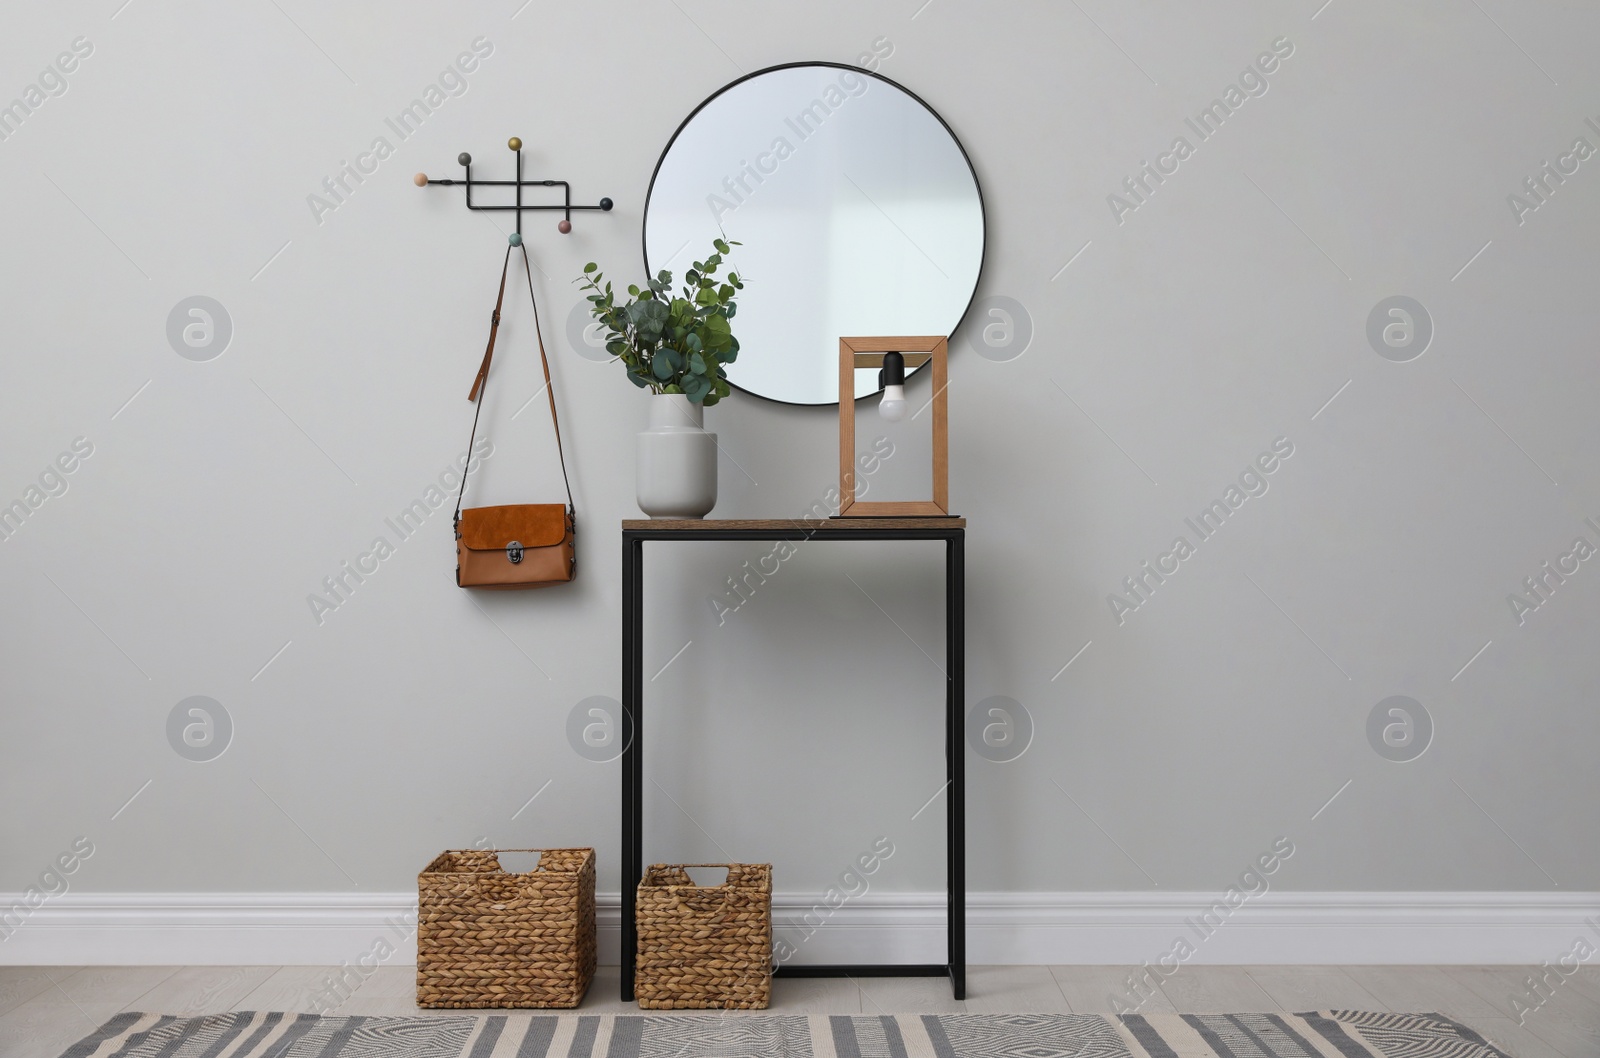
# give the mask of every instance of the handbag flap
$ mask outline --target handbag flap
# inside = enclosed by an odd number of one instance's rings
[[[471,550],[504,550],[509,543],[516,542],[525,548],[538,548],[559,545],[566,537],[570,524],[565,504],[549,504],[509,505],[463,509],[456,532],[464,545]]]

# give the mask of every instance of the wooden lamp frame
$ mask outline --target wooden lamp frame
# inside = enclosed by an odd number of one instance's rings
[[[947,340],[945,336],[890,336],[886,337],[841,337],[839,341],[840,517],[948,516]],[[932,500],[859,502],[855,498],[855,369],[882,367],[885,352],[901,352],[907,370],[932,362],[934,394],[932,400]]]

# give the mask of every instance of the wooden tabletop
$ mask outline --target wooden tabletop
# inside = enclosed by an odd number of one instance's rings
[[[625,519],[621,523],[624,531],[651,530],[696,530],[707,531],[748,530],[767,531],[791,529],[798,527],[811,531],[825,532],[838,529],[899,531],[910,529],[945,530],[966,528],[966,519],[962,517],[846,517],[819,520],[795,518],[791,519]]]

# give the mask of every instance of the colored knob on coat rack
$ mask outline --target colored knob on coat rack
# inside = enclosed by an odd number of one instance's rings
[[[512,247],[516,247],[522,245],[522,236],[517,232],[512,232],[508,238],[509,243]]]
[[[571,232],[572,228],[570,221],[563,219],[557,225],[558,231],[562,234],[567,234]]]
[[[602,211],[610,211],[613,207],[613,201],[608,197],[604,197],[599,200],[599,205]]]
[[[458,155],[458,164],[465,166],[470,165],[472,160],[470,154],[466,152],[463,152]]]
[[[523,145],[521,139],[518,137],[513,136],[508,141],[508,148],[514,151],[520,151]]]
[[[416,186],[423,187],[428,184],[428,178],[425,173],[418,172],[413,179]]]

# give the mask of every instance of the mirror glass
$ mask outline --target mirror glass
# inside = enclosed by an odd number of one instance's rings
[[[889,80],[854,67],[815,63],[767,69],[733,83],[708,99],[684,122],[662,155],[647,198],[643,248],[649,275],[671,270],[677,287],[687,267],[711,254],[714,237],[734,241],[732,264],[746,282],[733,324],[741,353],[727,371],[730,383],[747,392],[787,403],[818,405],[838,402],[838,339],[842,336],[951,334],[967,310],[978,282],[984,252],[984,214],[975,174],[955,135],[925,103]],[[856,397],[877,392],[875,376],[858,373]]]

